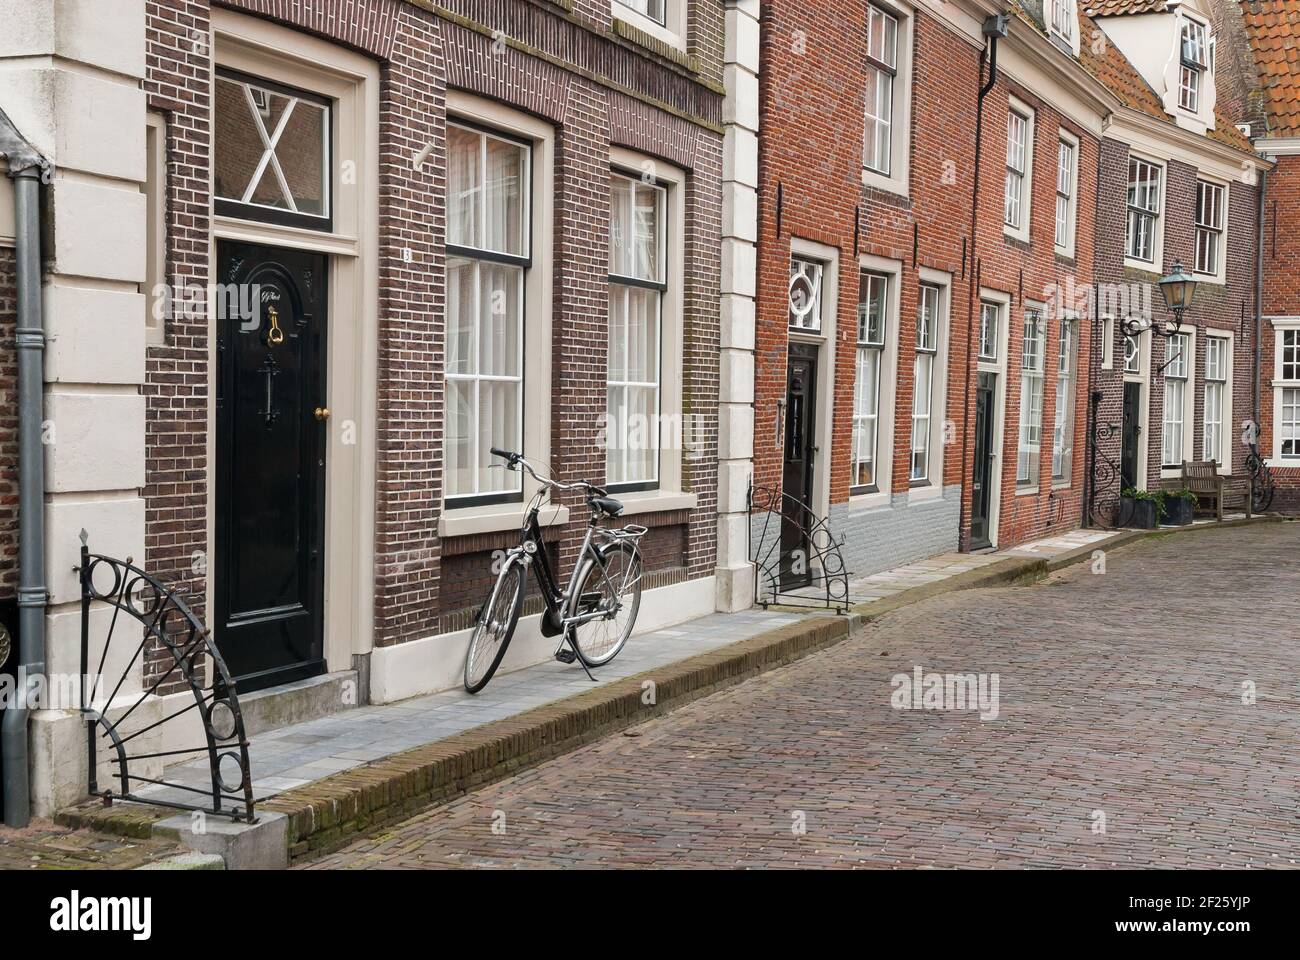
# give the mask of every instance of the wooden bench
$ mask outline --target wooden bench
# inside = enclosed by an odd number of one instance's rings
[[[1218,520],[1222,520],[1225,488],[1225,477],[1219,473],[1219,464],[1214,460],[1206,461],[1182,461],[1181,485],[1196,495],[1198,503],[1203,500],[1212,501],[1213,509]]]

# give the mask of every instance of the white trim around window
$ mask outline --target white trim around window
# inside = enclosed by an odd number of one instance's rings
[[[892,486],[897,371],[899,362],[899,326],[902,266],[900,262],[864,254],[859,261],[859,305],[856,328],[852,335],[858,345],[854,368],[855,424],[862,422],[863,411],[872,410],[873,420],[870,457],[872,472],[869,484],[859,483],[858,464],[867,462],[861,451],[862,435],[854,438],[850,458],[850,497],[855,504],[872,505],[888,505]],[[874,322],[862,296],[875,284],[873,278],[880,278],[884,283],[883,310],[878,319],[883,320],[883,330]],[[875,402],[873,411],[869,403],[874,395]]]
[[[1137,421],[1141,429],[1138,440],[1138,460],[1134,487],[1145,490],[1147,482],[1150,444],[1147,435],[1147,426],[1150,414],[1150,395],[1151,343],[1154,337],[1149,330],[1144,330],[1133,336],[1123,335],[1124,355],[1122,359],[1123,382],[1140,384],[1139,401]]]
[[[1230,475],[1232,471],[1232,455],[1235,433],[1233,419],[1233,383],[1234,337],[1232,332],[1207,328],[1203,346],[1204,364],[1202,418],[1202,442],[1201,459],[1217,460],[1220,474]]]
[[[679,50],[686,51],[686,0],[610,0],[612,17],[638,29],[650,36],[660,40]]]
[[[1226,279],[1226,268],[1228,233],[1227,227],[1230,196],[1230,183],[1198,174],[1195,190],[1193,271],[1202,282],[1224,283]]]
[[[1102,369],[1110,370],[1114,368],[1115,324],[1114,316],[1107,315],[1101,317],[1100,331],[1101,339],[1100,349],[1101,357],[1100,364]]]
[[[1131,152],[1129,159],[1126,200],[1127,206],[1124,265],[1149,272],[1160,272],[1163,262],[1163,242],[1165,201],[1166,167],[1165,162]]]
[[[1004,235],[1025,242],[1029,242],[1032,214],[1034,144],[1036,133],[1035,112],[1027,103],[1009,95],[1008,100],[1004,196]]]
[[[1019,409],[1016,479],[1016,495],[1038,492],[1040,484],[1043,419],[1045,400],[1047,337],[1049,324],[1044,305],[1027,303],[1023,311]]]
[[[945,438],[951,307],[951,274],[922,267],[919,271],[919,282],[913,404],[913,432],[909,462],[909,502],[916,502],[941,496],[944,482]],[[918,403],[917,386],[920,382],[921,367],[928,366],[929,391],[924,403]],[[933,302],[928,330],[921,329],[926,298]],[[918,471],[917,452],[924,446],[925,471]],[[924,429],[923,439],[918,443],[918,424]]]
[[[1074,448],[1078,386],[1079,342],[1083,323],[1073,313],[1058,317],[1056,323],[1058,351],[1056,388],[1054,412],[1052,460],[1052,485],[1054,489],[1068,488],[1072,481],[1074,465]]]
[[[1181,477],[1182,462],[1196,459],[1193,449],[1197,354],[1195,329],[1185,327],[1181,332],[1164,340],[1166,365],[1162,371],[1163,393],[1161,436],[1161,478],[1166,479]],[[1181,350],[1180,355],[1175,357],[1174,350]]]
[[[908,7],[890,0],[875,0],[867,6],[866,36],[868,53],[864,69],[866,77],[862,181],[864,185],[905,196],[909,193],[913,15]]]
[[[1270,319],[1274,332],[1274,350],[1272,440],[1270,466],[1300,468],[1300,316]]]
[[[1055,252],[1061,256],[1073,258],[1075,251],[1075,242],[1077,223],[1077,197],[1078,183],[1079,139],[1062,128],[1058,133],[1058,142],[1055,199]]]
[[[655,247],[663,257],[663,285],[660,294],[660,354],[658,376],[658,464],[655,489],[625,489],[618,496],[628,507],[629,513],[673,508],[682,498],[683,457],[688,443],[694,439],[693,432],[685,421],[683,395],[683,290],[686,171],[657,160],[614,146],[610,151],[611,176],[634,177],[660,192],[653,194],[662,200],[663,229]],[[611,297],[620,288],[611,282]]]
[[[552,270],[554,129],[542,121],[480,97],[456,92],[448,94],[448,124],[527,144],[530,161],[527,186],[529,227],[526,247],[529,262],[521,277],[522,327],[519,338],[522,376],[521,450],[533,463],[550,461],[551,364],[537,359],[550,356]],[[510,528],[519,524],[519,500],[495,503],[477,503],[466,497],[460,506],[445,499],[439,535],[450,536]],[[445,437],[451,437],[453,415],[449,389],[444,404]],[[452,198],[448,197],[448,244],[453,231]],[[453,255],[448,255],[448,287],[450,292]],[[450,315],[447,324],[448,341],[454,336]],[[448,192],[454,188],[450,171],[447,178]],[[505,446],[494,437],[489,445]],[[444,448],[445,463],[449,452]]]

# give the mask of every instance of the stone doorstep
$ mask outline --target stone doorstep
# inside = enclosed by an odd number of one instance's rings
[[[1275,516],[1150,531],[1125,530],[1046,559],[1009,557],[853,607],[846,617],[816,613],[792,624],[548,704],[285,791],[258,804],[256,825],[231,824],[210,816],[203,837],[195,838],[189,813],[119,802],[105,808],[98,800],[61,811],[55,822],[131,837],[158,837],[175,840],[204,854],[218,853],[234,867],[282,865],[337,849],[359,835],[510,776],[607,735],[653,719],[707,695],[807,656],[847,638],[856,628],[904,606],[954,591],[1036,581],[1049,573],[1090,558],[1096,549],[1114,549],[1149,537],[1283,519]],[[655,684],[655,703],[643,704],[643,682]],[[790,608],[792,612],[809,613],[806,608]]]

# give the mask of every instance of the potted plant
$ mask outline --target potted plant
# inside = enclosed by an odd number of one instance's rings
[[[1179,490],[1168,492],[1164,495],[1162,502],[1162,522],[1171,525],[1186,525],[1192,523],[1197,499],[1196,494],[1189,489],[1184,488]]]
[[[1163,495],[1160,491],[1153,492],[1130,487],[1122,489],[1121,494],[1118,526],[1149,530],[1155,529],[1162,514]]]

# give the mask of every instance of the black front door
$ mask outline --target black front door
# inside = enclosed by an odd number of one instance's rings
[[[1136,487],[1139,458],[1139,446],[1141,433],[1140,412],[1141,383],[1124,382],[1122,443],[1121,458],[1121,489]]]
[[[792,342],[789,347],[784,446],[782,520],[781,547],[781,588],[797,587],[811,583],[812,572],[809,556],[808,530],[812,527],[813,471],[817,449],[815,437],[817,346]]]
[[[972,484],[971,532],[971,549],[983,549],[991,546],[990,521],[993,468],[994,428],[996,373],[980,372],[977,378],[974,461]]]
[[[214,574],[216,642],[241,690],[260,689],[324,672],[322,636],[325,463],[328,412],[326,406],[327,261],[324,255],[249,244],[221,242],[218,249],[219,310],[216,321],[218,355]]]

